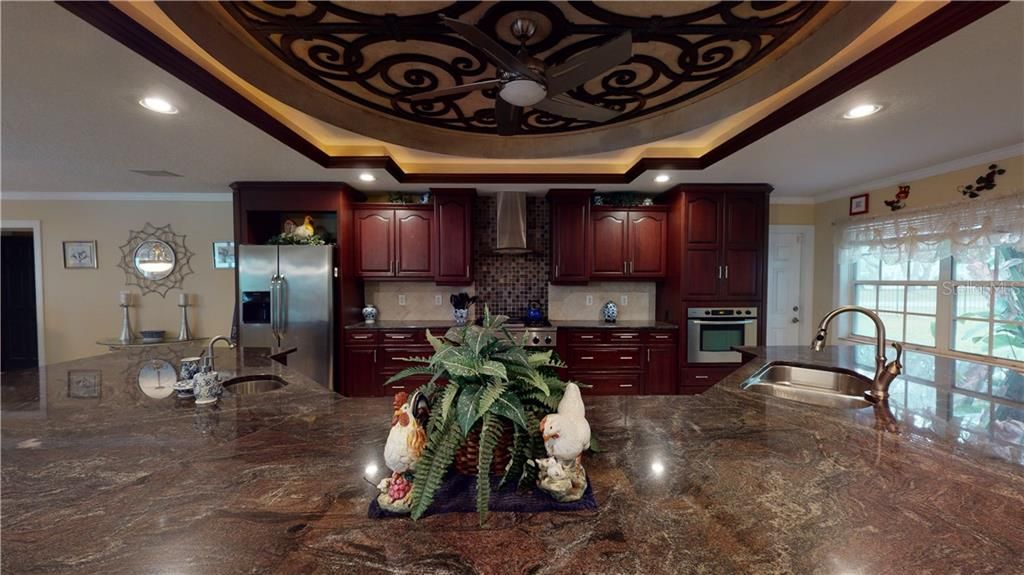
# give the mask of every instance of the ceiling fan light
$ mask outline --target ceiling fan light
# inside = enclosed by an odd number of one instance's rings
[[[525,107],[531,106],[545,99],[547,92],[545,87],[541,84],[532,80],[511,80],[504,85],[499,94],[502,99],[511,104],[516,106]]]

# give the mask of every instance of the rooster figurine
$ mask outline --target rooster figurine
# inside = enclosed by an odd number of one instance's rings
[[[539,425],[546,451],[549,456],[548,460],[537,460],[538,467],[547,471],[540,479],[538,486],[549,493],[556,499],[563,502],[577,500],[581,498],[586,487],[586,474],[580,462],[582,452],[590,447],[591,431],[585,416],[585,409],[579,388],[575,383],[569,383],[555,413],[545,416]],[[567,490],[565,478],[569,478],[569,485]]]
[[[304,218],[304,223],[300,226],[295,227],[293,234],[294,236],[304,238],[311,238],[315,233],[315,229],[313,225],[313,218],[307,214]]]
[[[378,503],[384,508],[391,511],[407,512],[411,503],[410,497],[412,485],[406,474],[413,471],[426,443],[426,433],[420,420],[412,411],[420,404],[418,392],[410,402],[407,392],[401,392],[395,395],[392,424],[384,449],[384,458],[386,466],[393,471],[393,475],[382,480],[377,486],[380,492]]]

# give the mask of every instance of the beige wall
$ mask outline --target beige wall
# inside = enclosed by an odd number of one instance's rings
[[[966,198],[957,190],[958,186],[971,183],[979,176],[985,173],[990,163],[996,163],[1006,170],[1005,174],[997,177],[997,188],[989,193],[998,193],[1024,189],[1024,155],[1003,160],[996,160],[968,168],[908,182],[911,186],[906,210],[955,202],[983,202],[983,198],[972,200]],[[815,245],[814,291],[814,317],[819,318],[834,307],[834,277],[836,270],[834,232],[834,222],[844,221],[849,218],[849,197],[845,197],[814,205]],[[893,213],[883,202],[894,197],[898,186],[892,186],[870,191],[869,213],[863,217]]]
[[[98,339],[117,336],[120,331],[120,312],[117,294],[124,289],[139,294],[138,286],[125,286],[125,273],[118,267],[121,257],[120,246],[128,240],[130,230],[139,230],[148,222],[158,226],[170,224],[176,233],[186,235],[185,245],[195,253],[190,263],[194,273],[185,278],[182,289],[169,292],[165,298],[152,293],[140,298],[136,295],[136,307],[132,309],[134,329],[164,329],[174,335],[178,333],[180,312],[176,302],[181,291],[190,294],[194,307],[189,314],[193,333],[204,336],[230,333],[234,301],[234,275],[232,270],[213,270],[212,241],[230,241],[233,235],[231,202],[5,200],[0,205],[3,220],[41,220],[46,362],[53,363],[104,353],[106,349],[94,343]],[[69,240],[97,240],[98,269],[67,270],[63,268],[62,242]]]
[[[601,308],[609,299],[618,305],[618,319],[625,321],[644,320],[652,322],[655,318],[656,286],[655,282],[594,282],[579,286],[548,285],[548,316],[551,321],[596,321],[601,319]],[[585,299],[589,295],[593,296],[592,304],[588,306]],[[629,302],[624,305],[621,300],[621,296],[627,296]]]
[[[364,285],[365,302],[377,306],[379,313],[379,319],[383,321],[400,320],[440,321],[452,319],[453,311],[450,302],[450,295],[466,291],[470,296],[475,294],[474,286],[439,286],[431,282],[398,282],[366,281]],[[405,295],[406,305],[399,305],[399,295]],[[436,303],[436,296],[441,296],[441,304]],[[473,317],[475,305],[471,309],[471,317]]]
[[[770,204],[769,209],[769,225],[813,225],[815,222],[815,204]]]

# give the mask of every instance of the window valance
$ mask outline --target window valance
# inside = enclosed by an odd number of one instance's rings
[[[870,218],[849,220],[837,224],[836,239],[840,254],[839,263],[852,263],[866,255],[876,256],[889,265],[908,261],[935,262],[951,255],[961,258],[984,260],[994,246],[1012,246],[1024,251],[1024,190],[1009,194],[996,197],[965,200],[945,205],[898,212]]]

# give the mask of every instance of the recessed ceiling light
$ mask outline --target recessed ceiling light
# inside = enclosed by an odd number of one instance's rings
[[[366,172],[359,174],[359,179],[364,182],[372,182],[376,180],[375,176],[373,174]]]
[[[882,109],[882,105],[870,104],[863,104],[850,109],[842,116],[846,119],[854,119],[866,117],[876,113]]]
[[[178,109],[165,99],[158,97],[151,96],[143,98],[138,103],[145,108],[152,111],[163,114],[178,114]]]
[[[660,183],[664,183],[669,181],[670,180],[670,176],[666,174],[658,174],[654,179],[655,182]]]

